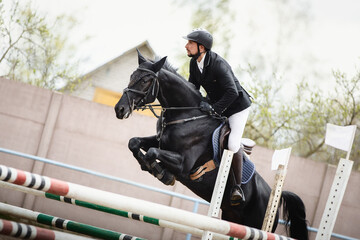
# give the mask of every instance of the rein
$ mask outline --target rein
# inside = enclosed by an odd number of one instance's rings
[[[217,114],[218,113],[199,115],[201,116],[196,116],[183,119],[176,120],[168,122],[165,122],[163,117],[164,113],[168,110],[177,110],[198,109],[201,107],[171,107],[169,108],[163,108],[160,117],[158,117],[160,122],[161,128],[161,129],[158,135],[157,133],[156,139],[159,141],[159,149],[161,143],[160,141],[164,131],[167,126],[172,125],[186,123],[192,121],[194,121],[208,117],[211,117],[219,119],[222,121],[226,121],[226,117],[223,117]],[[157,116],[154,111],[153,110],[153,114],[156,116]],[[151,108],[153,107],[150,104]]]
[[[143,111],[147,109],[151,110],[151,111],[156,118],[161,118],[155,113],[154,109],[162,109],[162,113],[168,110],[185,110],[200,109],[200,107],[163,107],[159,104],[148,104],[138,108],[136,108]],[[222,116],[215,112],[214,113],[206,115],[201,115],[201,118],[206,116],[210,116],[217,119],[224,121],[226,120],[226,117]],[[180,123],[185,122],[192,120],[196,120],[199,119],[200,116],[196,116],[198,117],[192,117],[185,119],[172,121],[174,122],[183,121]]]
[[[159,133],[156,138],[159,142],[159,149],[160,147],[160,141],[164,131],[167,126],[172,125],[184,123],[197,120],[211,116],[209,115],[203,115],[191,117],[183,119],[176,120],[168,122],[164,121],[164,113],[168,110],[176,110],[199,109],[199,107],[171,107],[169,108],[164,108],[162,109],[160,117],[158,117],[160,122],[161,128],[160,132]],[[154,113],[156,112],[153,112],[155,116],[158,116]]]
[[[193,121],[204,118],[210,116],[208,115],[200,115],[202,116],[197,116],[184,119],[176,120],[169,122],[165,123],[167,122],[164,123],[165,127],[169,125],[184,123],[191,121]]]
[[[200,107],[163,107],[159,104],[147,104],[143,106],[135,108],[135,109],[145,111],[143,110],[149,109],[153,114],[156,118],[159,118],[160,116],[156,114],[154,110],[157,109],[162,109],[162,112],[168,110],[185,110],[200,109]]]

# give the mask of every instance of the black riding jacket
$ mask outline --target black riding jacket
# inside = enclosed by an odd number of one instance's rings
[[[190,71],[189,82],[193,83],[199,90],[201,85],[206,90],[210,103],[218,114],[228,117],[249,107],[251,104],[250,96],[242,87],[232,71],[231,66],[220,56],[214,52],[208,51],[205,55],[203,72],[201,73],[198,67],[195,59],[191,59],[190,64]]]

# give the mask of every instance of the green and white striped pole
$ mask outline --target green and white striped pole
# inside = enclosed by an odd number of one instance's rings
[[[39,223],[65,230],[78,233],[97,238],[111,240],[117,240],[121,239],[128,240],[143,240],[143,238],[134,237],[129,235],[97,227],[64,219],[41,213],[18,207],[4,203],[0,203],[0,213],[18,217],[23,218],[30,220],[35,221]]]

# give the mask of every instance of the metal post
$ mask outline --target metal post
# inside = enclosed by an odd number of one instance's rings
[[[208,212],[208,216],[210,217],[217,218],[219,213],[221,204],[227,181],[232,161],[233,155],[234,154],[232,151],[225,149],[223,153],[218,173],[211,200],[210,206]],[[212,240],[213,234],[212,232],[208,231],[204,231],[202,236],[202,240]]]
[[[290,159],[291,148],[286,148],[288,149],[276,150],[274,153],[273,158],[273,162],[278,162],[278,166],[277,171],[275,178],[275,183],[272,189],[272,191],[269,199],[268,204],[263,223],[262,228],[263,231],[271,232],[272,230],[277,211],[280,201],[282,190],[284,183],[287,171],[289,157]],[[281,159],[275,159],[279,157]]]
[[[316,236],[316,240],[321,240],[330,239],[332,231],[336,221],[337,216],[346,188],[351,172],[353,164],[353,161],[346,159],[340,159],[337,169],[336,173],[324,211],[320,224],[318,232]]]

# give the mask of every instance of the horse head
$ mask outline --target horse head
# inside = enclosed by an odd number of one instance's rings
[[[121,119],[129,117],[133,110],[138,109],[142,107],[146,104],[154,102],[157,97],[159,89],[158,73],[163,66],[167,58],[165,57],[158,61],[153,63],[145,59],[137,49],[138,55],[138,61],[139,65],[137,69],[134,71],[130,77],[130,81],[127,88],[124,89],[122,96],[116,105],[115,110],[117,118]]]

